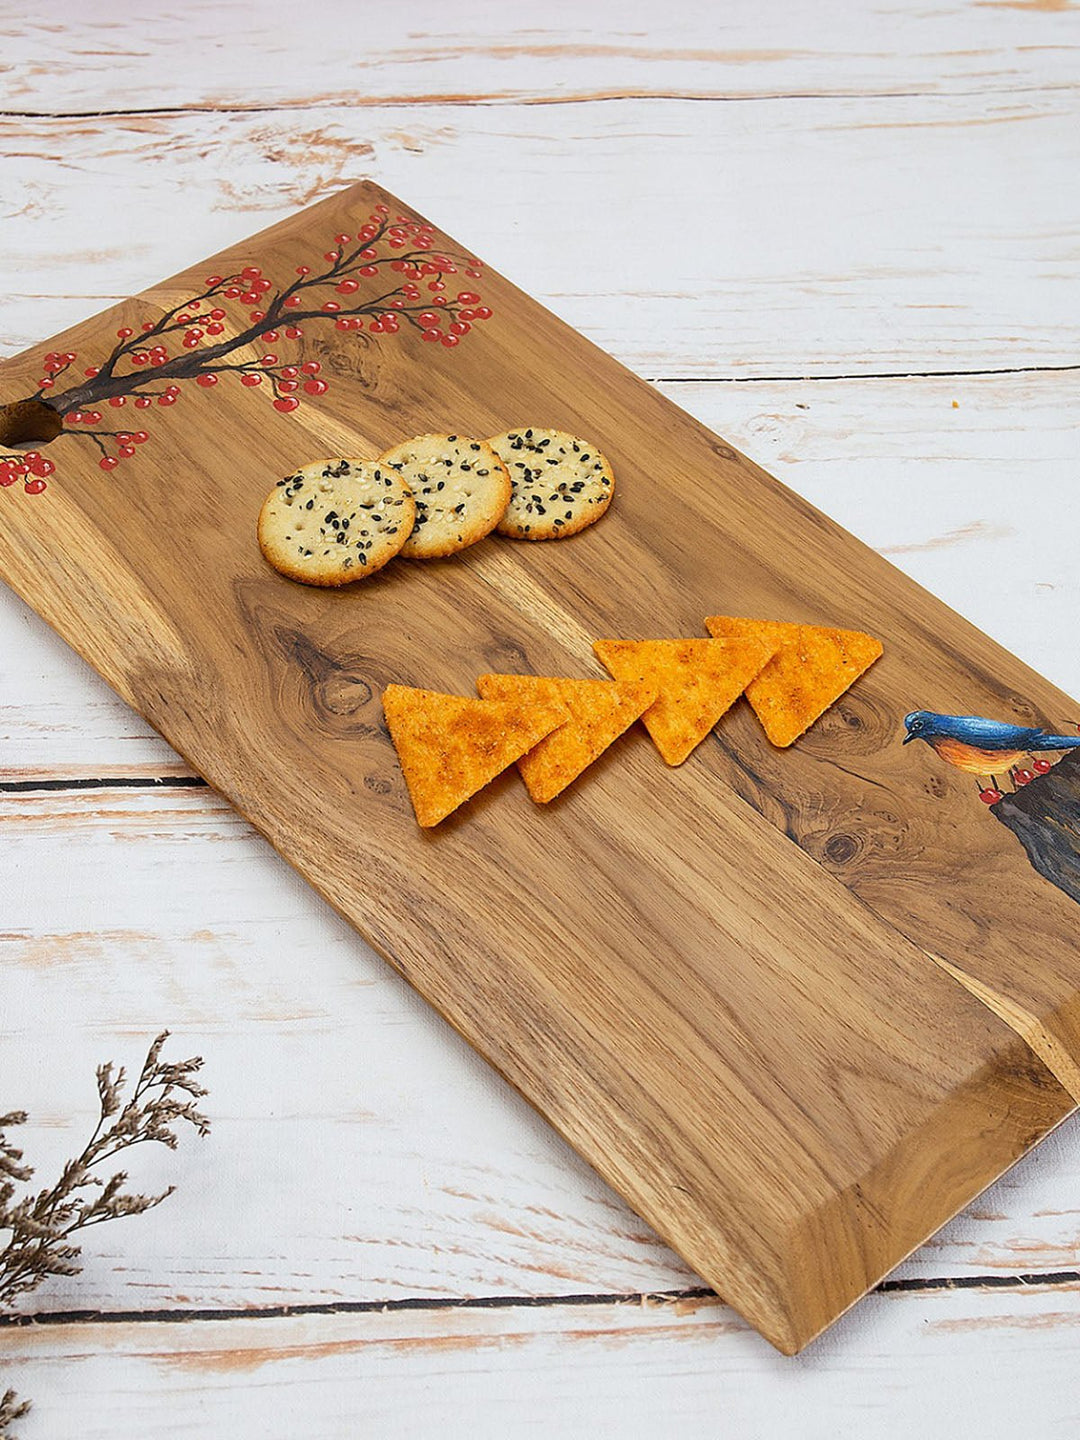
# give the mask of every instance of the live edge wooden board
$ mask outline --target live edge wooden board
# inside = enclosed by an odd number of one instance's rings
[[[782,1351],[795,1352],[1070,1112],[1080,1091],[1080,977],[1076,861],[1080,791],[1071,759],[993,807],[980,802],[977,779],[904,739],[904,714],[918,708],[1068,729],[1077,705],[536,304],[439,234],[420,261],[449,256],[454,274],[424,273],[415,304],[388,262],[345,271],[370,215],[416,216],[374,186],[361,184],[319,204],[0,367],[2,455],[37,449],[43,460],[0,490],[0,574],[288,858],[716,1289]],[[642,733],[631,732],[558,802],[537,808],[511,773],[433,833],[418,830],[381,716],[380,693],[390,681],[468,693],[482,670],[599,676],[592,638],[699,635],[712,612],[797,620],[868,630],[885,642],[885,657],[790,751],[773,751],[743,701],[684,767],[669,771]],[[393,564],[372,580],[334,593],[303,588],[269,570],[254,541],[258,507],[277,477],[324,454],[372,455],[417,431],[486,435],[528,422],[582,433],[604,449],[619,476],[616,502],[601,524],[561,544],[523,544],[493,537],[447,562]],[[437,295],[472,314],[458,344],[429,340],[412,320]],[[398,247],[381,234],[379,257],[411,255],[413,230]],[[371,330],[393,294],[406,300],[393,323]]]

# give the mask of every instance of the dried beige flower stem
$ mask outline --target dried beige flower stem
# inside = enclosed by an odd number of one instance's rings
[[[23,1153],[4,1132],[27,1121],[23,1110],[0,1115],[0,1235],[9,1232],[8,1242],[0,1251],[0,1310],[9,1307],[15,1298],[36,1289],[48,1276],[78,1274],[80,1246],[71,1239],[77,1232],[109,1220],[141,1213],[161,1203],[175,1187],[151,1196],[125,1193],[128,1176],[122,1169],[103,1179],[99,1169],[122,1152],[150,1141],[175,1149],[179,1140],[174,1126],[186,1122],[202,1137],[209,1133],[209,1123],[196,1104],[208,1092],[194,1079],[203,1064],[200,1056],[178,1063],[161,1061],[161,1052],[169,1032],[164,1030],[153,1042],[130,1096],[125,1099],[126,1072],[109,1062],[98,1067],[96,1074],[100,1113],[95,1129],[78,1157],[66,1163],[56,1184],[13,1202],[17,1185],[31,1180],[34,1170],[23,1162]],[[30,1408],[9,1389],[0,1398],[0,1440],[14,1440],[8,1427]]]
[[[13,1390],[9,1389],[0,1397],[0,1440],[16,1440],[9,1430],[10,1425],[24,1416],[30,1409],[30,1401],[20,1401]]]

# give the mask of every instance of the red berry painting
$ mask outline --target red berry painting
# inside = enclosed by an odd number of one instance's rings
[[[432,225],[379,203],[356,232],[337,232],[330,246],[286,277],[265,276],[259,264],[247,264],[234,273],[208,275],[199,291],[154,320],[118,328],[112,352],[87,364],[75,351],[47,353],[34,394],[5,408],[9,440],[0,450],[0,488],[41,496],[58,467],[40,449],[15,449],[20,439],[39,445],[66,433],[97,448],[99,466],[106,474],[137,458],[140,446],[153,440],[152,408],[180,405],[191,383],[210,397],[230,383],[256,391],[277,414],[290,415],[309,399],[325,395],[334,382],[318,361],[303,356],[304,333],[331,325],[338,332],[363,332],[381,342],[411,331],[427,343],[452,350],[493,313],[473,287],[483,274],[480,260],[440,249]],[[145,428],[124,427],[123,421],[135,410]]]

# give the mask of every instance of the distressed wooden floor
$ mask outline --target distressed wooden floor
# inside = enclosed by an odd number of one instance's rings
[[[321,5],[311,25],[294,6],[193,3],[139,15],[123,0],[102,0],[77,20],[0,5],[0,352],[7,355],[353,179],[369,174],[400,194],[1070,692],[1079,695],[1079,453],[1080,11],[1067,0],[836,6],[683,3],[672,16],[639,3]],[[23,1302],[34,1324],[0,1326],[0,1379],[35,1399],[23,1440],[67,1437],[533,1435],[837,1436],[1080,1434],[1080,1124],[1070,1121],[801,1358],[784,1361],[719,1302],[311,891],[7,591],[0,594],[0,1107],[28,1108],[27,1155],[47,1175],[88,1127],[97,1060],[133,1061],[162,1024],[206,1059],[213,1137],[138,1165],[139,1185],[179,1184],[159,1211],[89,1233],[83,1272]]]

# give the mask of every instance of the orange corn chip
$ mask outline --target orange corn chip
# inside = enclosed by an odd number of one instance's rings
[[[757,678],[747,688],[746,694],[770,741],[778,747],[788,747],[800,736],[884,653],[882,643],[865,633],[817,626],[717,616],[705,620],[710,633],[719,638],[760,636],[780,646]]]
[[[384,714],[401,764],[418,823],[425,828],[437,824],[569,717],[561,703],[479,700],[391,684],[383,693]]]
[[[605,640],[594,642],[594,651],[611,674],[619,680],[640,680],[654,685],[658,697],[642,718],[657,748],[669,766],[681,765],[773,655],[776,645],[756,637],[727,640],[688,639],[635,641]]]
[[[546,737],[516,762],[533,801],[544,804],[555,798],[615,741],[656,699],[656,686],[646,681],[619,681],[499,674],[488,674],[478,677],[477,688],[484,699],[519,700],[524,704],[563,703],[569,712],[570,721]]]

